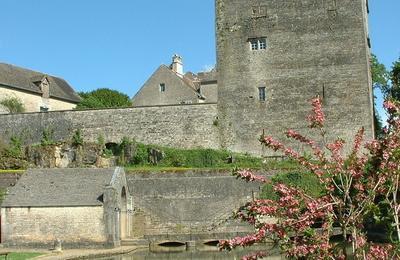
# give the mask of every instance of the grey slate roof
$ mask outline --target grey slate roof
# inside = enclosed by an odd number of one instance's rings
[[[197,76],[202,83],[212,82],[216,82],[217,80],[217,72],[215,68],[214,69],[208,72],[199,72],[197,75]]]
[[[101,200],[106,186],[111,183],[112,177],[117,168],[105,169],[96,169],[86,168],[84,169],[32,169],[27,171],[21,178],[14,187],[11,188],[2,204],[2,207],[44,207],[67,206],[99,206],[103,205]]]
[[[43,94],[42,93],[41,89],[33,83],[39,81],[44,78],[42,77],[47,77],[49,81],[50,85],[50,97],[61,99],[67,101],[74,103],[78,103],[80,101],[80,97],[76,94],[72,87],[64,80],[60,78],[48,75],[38,72],[15,66],[10,64],[0,63],[0,86],[2,85],[8,87],[39,94]]]
[[[179,77],[176,73],[171,70],[171,68],[165,65],[161,65],[158,69],[165,68],[180,80],[184,83],[184,85],[188,87],[191,91],[192,90],[195,95],[199,98],[204,98],[197,92],[197,88],[195,84],[192,80],[192,79],[186,76],[189,74],[186,74],[182,77],[184,78]]]

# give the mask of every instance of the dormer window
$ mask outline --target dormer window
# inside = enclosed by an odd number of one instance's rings
[[[265,50],[267,47],[267,42],[265,37],[261,38],[257,38],[249,39],[250,47],[252,51],[263,50]]]
[[[33,83],[39,88],[42,93],[42,97],[45,98],[49,98],[50,96],[50,83],[47,77],[48,76],[43,75],[39,75],[32,78],[32,83]]]
[[[161,92],[165,92],[166,88],[166,87],[165,83],[160,83],[159,87],[160,91]]]
[[[48,112],[49,110],[50,109],[46,106],[40,106],[40,112]]]

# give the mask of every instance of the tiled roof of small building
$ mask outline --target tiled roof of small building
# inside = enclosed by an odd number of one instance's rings
[[[80,98],[69,84],[63,79],[38,72],[15,66],[10,64],[0,63],[0,86],[2,85],[8,87],[39,94],[43,94],[41,90],[34,82],[39,81],[45,77],[47,77],[49,81],[50,85],[50,97],[60,99],[74,103],[78,103],[80,100]]]
[[[100,169],[85,168],[83,169],[30,169],[24,174],[14,187],[11,188],[2,204],[2,207],[51,207],[74,206],[99,206],[103,205],[102,201],[102,197],[105,191],[105,187],[111,183],[112,177],[115,172],[121,170],[120,168]]]

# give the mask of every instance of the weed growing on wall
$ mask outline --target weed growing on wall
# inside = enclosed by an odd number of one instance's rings
[[[74,133],[74,135],[72,137],[72,144],[76,146],[82,146],[84,142],[82,134],[82,131],[79,129],[77,129]]]
[[[55,144],[54,137],[54,130],[52,128],[48,127],[46,127],[42,132],[41,145],[44,146],[51,145]]]
[[[12,136],[10,139],[10,145],[5,150],[5,155],[9,157],[18,158],[22,156],[22,140],[20,137],[16,136]]]

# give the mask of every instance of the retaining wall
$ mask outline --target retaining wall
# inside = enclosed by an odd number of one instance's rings
[[[125,136],[132,138],[142,143],[185,148],[203,147],[208,148],[219,148],[218,134],[217,128],[214,124],[217,116],[217,104],[194,104],[192,105],[182,105],[160,106],[114,109],[77,111],[65,111],[41,113],[31,113],[0,115],[0,137],[7,141],[13,135],[21,136],[29,143],[39,143],[42,137],[43,130],[48,129],[54,132],[53,137],[57,141],[70,139],[77,129],[81,129],[85,141],[96,141],[102,135],[107,142],[118,142]]]

